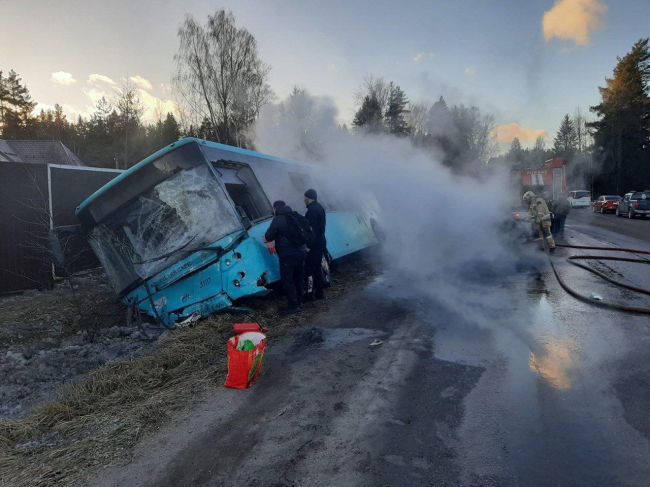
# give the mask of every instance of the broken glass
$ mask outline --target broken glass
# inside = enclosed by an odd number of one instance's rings
[[[240,221],[226,194],[207,166],[202,164],[193,168],[182,170],[144,192],[112,214],[90,232],[89,239],[96,253],[118,292],[124,289],[137,280],[151,277],[186,256],[193,250],[210,244],[242,228]]]

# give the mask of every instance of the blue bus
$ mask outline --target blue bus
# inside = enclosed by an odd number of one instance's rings
[[[247,150],[194,138],[185,138],[158,151],[115,178],[82,202],[76,212],[88,240],[123,303],[149,315],[167,327],[173,327],[178,322],[196,315],[205,316],[228,307],[239,298],[265,293],[280,278],[278,257],[271,254],[264,243],[264,235],[272,218],[272,201],[282,199],[299,212],[304,206],[301,195],[310,187],[321,189],[326,176],[318,166],[283,159]],[[346,211],[328,206],[328,192],[320,190],[327,212],[327,236],[329,254],[335,260],[377,244],[376,223],[370,212],[360,210]]]

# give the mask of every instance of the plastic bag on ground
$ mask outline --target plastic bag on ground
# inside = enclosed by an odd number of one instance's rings
[[[261,373],[264,361],[266,344],[266,335],[262,332],[262,328],[257,324],[235,324],[233,330],[237,334],[229,339],[227,344],[228,356],[228,373],[225,384],[226,387],[237,389],[245,389],[254,384],[259,377]]]

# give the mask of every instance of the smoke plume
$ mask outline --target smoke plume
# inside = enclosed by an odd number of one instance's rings
[[[264,110],[257,125],[256,146],[260,151],[295,159],[304,159],[305,154],[314,156],[310,161],[324,167],[325,179],[318,179],[318,189],[324,203],[340,206],[354,202],[368,205],[369,199],[373,201],[386,239],[383,248],[386,272],[395,275],[406,289],[459,289],[467,282],[486,272],[510,271],[516,264],[506,243],[503,222],[511,218],[514,196],[510,191],[510,180],[507,174],[483,167],[478,176],[457,174],[441,164],[433,152],[414,147],[408,138],[383,135],[358,135],[337,127],[335,105],[324,98],[311,98],[302,91],[299,106],[311,108],[306,112],[288,109],[292,102],[288,100]]]

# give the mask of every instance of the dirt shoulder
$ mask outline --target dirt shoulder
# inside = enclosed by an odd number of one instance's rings
[[[328,303],[319,303],[288,319],[281,319],[277,314],[277,300],[273,298],[253,299],[243,303],[251,308],[252,312],[240,315],[221,314],[203,321],[194,327],[177,330],[162,337],[154,343],[139,347],[132,356],[119,360],[111,359],[104,365],[86,374],[82,371],[73,383],[57,393],[56,400],[37,407],[21,419],[0,421],[0,485],[22,486],[81,485],[90,473],[101,466],[124,462],[131,457],[133,446],[147,434],[157,430],[171,419],[177,411],[187,408],[207,391],[223,384],[226,372],[225,345],[234,322],[256,321],[270,328],[269,338],[271,343],[332,304],[350,289],[364,285],[376,273],[365,259],[355,259],[343,264],[334,276]],[[13,299],[21,305],[14,308],[8,326],[15,330],[24,329],[29,338],[21,341],[13,338],[6,328],[2,345],[11,347],[29,361],[24,350],[38,350],[43,330],[60,329],[60,344],[73,338],[79,332],[66,332],[67,327],[55,320],[42,319],[41,331],[33,331],[20,316],[28,316],[29,301],[18,295]],[[72,350],[68,364],[84,363],[83,354]],[[95,335],[98,351],[103,349],[100,332]],[[24,308],[26,314],[20,315],[18,308]],[[129,336],[124,342],[137,340]]]
[[[429,320],[417,313],[418,303],[394,296],[392,287],[384,280],[378,279],[331,303],[329,308],[303,318],[304,327],[289,330],[290,335],[270,346],[263,378],[248,391],[210,390],[200,402],[137,446],[133,459],[128,464],[102,470],[101,475],[88,481],[90,485],[99,487],[254,486],[296,486],[459,485],[454,447],[454,432],[460,422],[463,398],[480,377],[481,368],[439,361],[433,355],[434,328]]]

